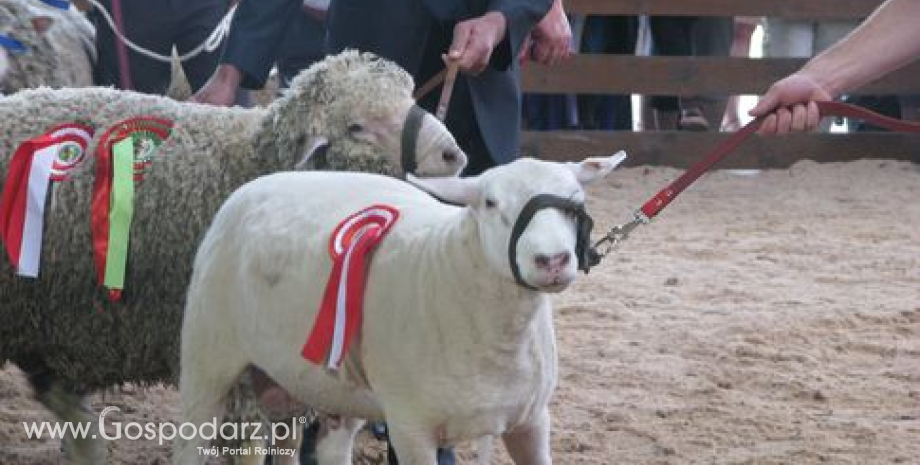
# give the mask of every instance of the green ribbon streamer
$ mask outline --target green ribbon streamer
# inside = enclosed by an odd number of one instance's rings
[[[123,289],[124,283],[129,241],[129,234],[133,213],[134,185],[134,138],[129,136],[116,143],[112,150],[113,175],[109,217],[109,236],[104,284],[108,289]]]

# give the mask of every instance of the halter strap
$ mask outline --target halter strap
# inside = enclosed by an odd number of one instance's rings
[[[557,208],[563,212],[574,215],[576,219],[576,252],[579,270],[588,273],[591,267],[598,264],[600,260],[598,253],[590,246],[590,236],[593,225],[593,219],[586,212],[583,204],[566,198],[550,194],[539,194],[531,198],[523,208],[513,226],[509,243],[509,261],[515,281],[521,286],[533,290],[539,289],[523,281],[517,261],[517,245],[521,236],[535,214],[545,208]]]
[[[423,119],[427,112],[418,106],[414,104],[410,109],[403,128],[401,136],[401,158],[402,168],[404,173],[414,173],[417,168],[417,164],[416,160],[417,152],[416,148]]]

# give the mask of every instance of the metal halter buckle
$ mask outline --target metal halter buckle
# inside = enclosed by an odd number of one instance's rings
[[[635,212],[634,217],[631,221],[612,227],[605,236],[596,242],[593,247],[598,253],[601,259],[611,252],[623,241],[628,238],[629,234],[638,226],[649,222],[649,218],[640,210]]]

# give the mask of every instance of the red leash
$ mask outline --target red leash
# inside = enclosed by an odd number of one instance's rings
[[[656,216],[681,193],[714,165],[729,155],[754,134],[761,125],[763,116],[752,121],[710,151],[704,158],[693,165],[682,175],[646,202],[635,214],[632,221],[613,227],[606,236],[594,244],[595,249],[604,245],[604,250],[599,252],[602,257],[610,252],[618,243],[627,238],[631,231],[641,224],[647,223]],[[840,102],[825,101],[817,103],[821,118],[833,116],[859,119],[894,132],[920,133],[920,123],[913,123],[885,116],[857,106]]]

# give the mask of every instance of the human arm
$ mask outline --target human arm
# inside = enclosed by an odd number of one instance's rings
[[[289,21],[301,12],[302,0],[241,0],[237,7],[220,64],[206,84],[192,97],[192,101],[221,105],[231,105],[235,98],[235,93],[240,86],[251,89],[262,88],[275,61],[277,48],[283,39]]]
[[[451,59],[459,60],[460,68],[464,72],[475,75],[480,73],[488,66],[503,70],[511,66],[513,58],[517,57],[527,35],[549,10],[552,0],[491,0],[488,5],[484,14],[474,18],[458,22],[454,29],[454,37],[448,56]]]
[[[542,64],[553,65],[571,55],[572,49],[572,31],[561,0],[554,0],[550,9],[544,17],[534,28],[529,37],[530,43],[523,46],[520,57],[523,61],[529,59]]]
[[[854,31],[844,39],[809,61],[797,72],[773,84],[751,112],[752,116],[766,116],[760,130],[761,134],[783,134],[793,131],[813,130],[818,124],[820,116],[815,102],[833,99],[848,91],[855,89],[903,66],[920,56],[920,28],[916,27],[916,22],[920,15],[920,0],[888,0]]]

